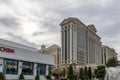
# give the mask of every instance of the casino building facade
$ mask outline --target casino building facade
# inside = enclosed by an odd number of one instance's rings
[[[102,64],[102,60],[101,47],[102,41],[101,43],[101,38],[97,35],[97,31],[94,25],[93,24],[87,25],[86,25],[77,18],[72,17],[68,17],[70,18],[65,19],[60,23],[61,29],[61,34],[62,44],[62,48],[61,53],[62,51],[61,58],[61,64],[75,64],[81,66],[83,66],[89,64],[94,64],[98,65]]]
[[[35,76],[38,74],[40,75],[40,79],[43,80],[45,80],[45,75],[47,75],[48,74],[50,69],[53,64],[54,66],[54,57],[49,55],[39,53],[37,50],[37,49],[31,47],[16,43],[1,39],[0,40],[0,72],[4,73],[6,77],[7,80],[14,80],[18,79],[20,74],[23,73],[24,76],[26,80],[34,80]]]

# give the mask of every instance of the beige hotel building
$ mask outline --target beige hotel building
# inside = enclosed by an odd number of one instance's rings
[[[61,28],[62,47],[61,58],[61,64],[74,64],[82,66],[84,65],[91,64],[102,64],[102,59],[101,46],[102,42],[101,44],[101,39],[97,34],[96,35],[97,31],[94,25],[89,25],[87,26],[78,19],[76,18],[69,17],[68,19],[64,19],[60,24]]]
[[[106,64],[108,60],[109,59],[115,57],[113,58],[117,58],[117,53],[114,51],[116,50],[105,45],[102,45],[102,64]]]

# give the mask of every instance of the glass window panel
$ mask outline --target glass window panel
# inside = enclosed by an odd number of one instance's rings
[[[34,66],[32,62],[22,62],[22,73],[25,75],[33,75],[33,72]]]
[[[46,64],[37,64],[37,74],[42,75],[46,75]]]
[[[4,72],[5,70],[5,74],[18,74],[18,61],[9,59],[5,59],[4,62],[5,68]]]

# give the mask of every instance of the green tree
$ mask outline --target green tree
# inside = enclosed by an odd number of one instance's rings
[[[73,77],[74,77],[73,72],[73,68],[71,64],[68,69],[68,77],[70,80],[74,80]]]
[[[65,77],[66,73],[66,69],[64,68],[60,70],[60,75],[64,77]]]
[[[88,78],[91,80],[92,76],[91,67],[89,67],[88,70]]]
[[[118,61],[117,58],[113,58],[115,57],[108,59],[107,63],[106,64],[107,67],[114,67],[118,65]]]
[[[5,80],[5,77],[3,73],[1,71],[0,73],[0,80]]]
[[[105,66],[98,66],[96,70],[95,69],[96,73],[95,71],[96,75],[95,73],[96,77],[97,78],[104,78],[106,70],[105,71]]]
[[[82,80],[83,80],[84,77],[83,68],[80,68],[79,74],[79,78]]]
[[[85,65],[84,72],[84,79],[88,79],[88,71],[86,66]]]
[[[71,64],[69,67],[69,75],[73,75],[73,68]]]

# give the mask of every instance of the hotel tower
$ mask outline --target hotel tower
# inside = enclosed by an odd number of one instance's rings
[[[102,62],[101,45],[101,40],[100,42],[101,38],[96,34],[97,31],[94,25],[89,25],[87,26],[80,21],[79,19],[70,17],[68,19],[64,19],[60,24],[61,28],[62,49],[61,56],[61,64],[74,64],[82,66],[82,65],[91,64],[101,64]]]

